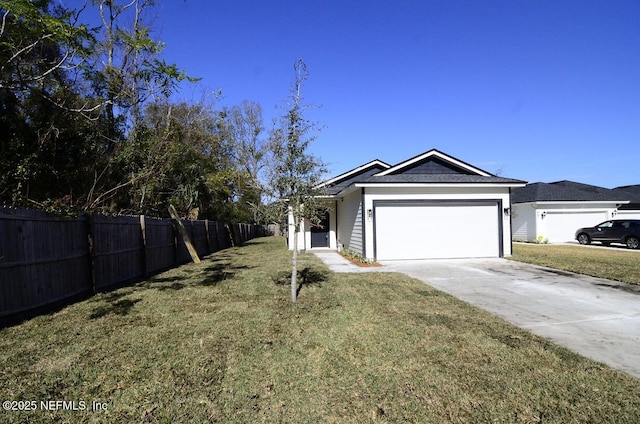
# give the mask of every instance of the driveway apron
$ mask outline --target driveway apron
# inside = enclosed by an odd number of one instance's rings
[[[640,287],[603,279],[502,259],[469,259],[458,260],[389,261],[383,263],[385,271],[401,272],[504,318],[514,324],[585,356],[623,371],[640,379]]]
[[[336,272],[401,272],[501,317],[514,324],[585,356],[625,372],[640,379],[640,287],[603,279],[502,259],[415,260],[382,262],[383,268],[359,268],[347,262],[334,263],[337,258],[344,259],[334,252],[317,255]]]

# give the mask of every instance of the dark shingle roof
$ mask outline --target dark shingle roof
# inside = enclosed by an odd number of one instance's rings
[[[543,183],[541,182],[529,184],[527,186],[513,189],[512,194],[512,203],[520,203],[540,201],[627,201],[629,196],[624,196],[613,190],[591,185],[568,181],[560,181],[552,183]]]
[[[329,195],[335,195],[354,183],[369,179],[373,175],[378,173],[385,169],[384,167],[380,166],[372,166],[358,173],[352,174],[344,178],[339,180],[333,184],[327,186],[327,190]]]
[[[640,184],[638,185],[633,185],[617,187],[612,190],[622,196],[627,196],[632,203],[640,203]]]
[[[357,168],[333,179],[326,186],[329,195],[336,195],[351,186],[358,183],[375,184],[490,184],[521,185],[527,183],[520,180],[495,176],[436,150],[433,149],[429,151],[391,167],[377,160],[370,162],[371,166],[363,165],[361,171]]]

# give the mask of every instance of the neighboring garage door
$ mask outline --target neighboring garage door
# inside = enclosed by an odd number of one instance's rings
[[[500,240],[502,231],[499,213],[500,209],[498,201],[405,201],[374,201],[375,230],[375,254],[377,260],[455,258],[484,257],[497,257],[501,255]]]
[[[591,227],[607,220],[607,211],[593,212],[562,212],[548,211],[543,219],[546,230],[544,234],[550,243],[565,242],[575,240],[575,233],[578,228],[585,227]]]
[[[619,209],[615,217],[615,219],[640,219],[640,210],[621,210]]]

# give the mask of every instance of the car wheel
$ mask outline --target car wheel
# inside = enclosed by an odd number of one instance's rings
[[[626,243],[627,247],[631,249],[638,249],[638,248],[640,244],[640,240],[636,237],[632,236],[627,238]]]
[[[591,240],[589,236],[587,234],[583,233],[582,233],[578,235],[577,239],[581,245],[586,245],[590,244]]]

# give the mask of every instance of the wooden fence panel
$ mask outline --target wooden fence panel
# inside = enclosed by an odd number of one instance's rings
[[[216,222],[217,232],[220,250],[225,249],[231,246],[230,241],[229,234],[227,229],[225,223],[221,222]]]
[[[130,283],[141,280],[145,274],[145,268],[143,260],[144,247],[143,243],[139,217],[119,216],[115,217],[95,216],[92,220],[93,253],[94,261],[94,282],[96,292],[103,291],[115,286]]]
[[[209,221],[209,231],[210,243],[212,246],[212,252],[216,252],[224,249],[225,248],[222,240],[224,236],[221,232],[225,229],[220,224],[219,222],[215,221]]]
[[[90,279],[90,265],[91,261],[87,236],[87,221],[83,218],[68,219],[55,217],[41,212],[6,208],[0,208],[0,317],[18,313],[81,295],[89,294],[92,290]]]
[[[209,253],[213,253],[218,251],[217,240],[216,228],[215,227],[214,222],[205,220],[206,231],[207,237],[207,241]]]
[[[126,217],[87,216],[75,218],[62,218],[38,211],[0,207],[0,326],[17,316],[45,306],[71,301],[76,298],[142,280],[147,276],[191,261],[191,257],[181,236],[175,231],[172,220],[150,218],[142,216]],[[182,221],[199,255],[203,256],[230,247],[233,236],[235,245],[239,245],[260,234],[258,227],[246,224],[227,224],[215,221]]]
[[[205,221],[201,220],[196,221],[191,221],[192,227],[192,233],[193,235],[192,240],[195,248],[200,258],[210,253],[207,238],[207,231]]]
[[[174,229],[171,220],[149,218],[145,217],[146,243],[146,274],[150,275],[175,267],[177,263],[176,252],[176,242]]]

